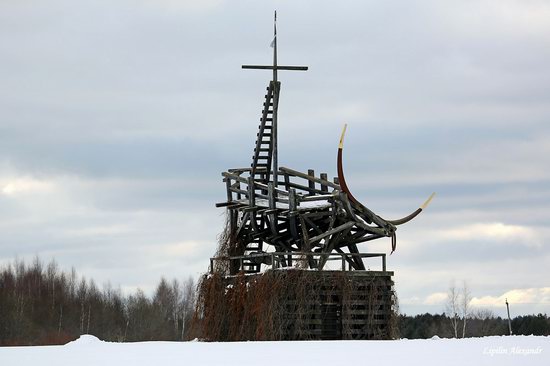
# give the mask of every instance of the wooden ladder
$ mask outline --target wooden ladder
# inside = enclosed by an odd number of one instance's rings
[[[269,85],[263,106],[262,116],[260,120],[259,131],[257,134],[257,138],[251,167],[252,168],[251,175],[254,180],[262,182],[266,184],[270,179],[271,170],[273,155],[273,114],[274,92],[275,83],[272,80]]]

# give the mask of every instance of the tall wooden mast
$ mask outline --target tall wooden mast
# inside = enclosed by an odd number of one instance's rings
[[[272,43],[273,51],[273,65],[242,65],[242,69],[267,69],[273,71],[273,76],[267,89],[267,93],[258,134],[252,165],[252,177],[259,178],[266,183],[270,181],[271,170],[273,173],[273,183],[276,188],[279,184],[278,179],[278,148],[277,144],[278,128],[278,108],[280,88],[280,83],[278,80],[278,70],[304,71],[308,70],[308,66],[279,66],[277,60],[277,30],[276,23],[277,17],[275,11],[274,16],[274,38]],[[267,153],[262,156],[262,152]]]

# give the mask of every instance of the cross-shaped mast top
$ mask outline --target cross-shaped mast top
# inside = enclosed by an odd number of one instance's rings
[[[273,70],[273,81],[278,81],[277,75],[277,71],[279,70],[308,71],[308,66],[279,66],[277,62],[277,30],[276,26],[277,14],[275,10],[274,17],[274,38],[271,45],[273,48],[273,65],[242,65],[242,69],[264,69]]]
[[[304,71],[308,70],[308,66],[279,66],[277,62],[277,42],[276,13],[275,10],[274,19],[274,38],[271,45],[273,48],[273,65],[242,65],[242,69],[264,69],[273,70],[273,78],[268,88],[273,94],[271,95],[272,101],[270,105],[269,99],[265,104],[266,111],[262,118],[262,122],[261,126],[265,126],[267,119],[267,113],[271,112],[272,114],[271,118],[269,118],[272,122],[271,131],[269,134],[271,140],[268,155],[272,157],[273,175],[273,183],[276,188],[278,184],[278,171],[277,134],[278,107],[280,84],[277,77],[277,70],[287,70]],[[253,171],[259,155],[258,154],[260,150],[256,151],[253,164]],[[261,139],[263,136],[263,131],[262,129],[259,140],[263,142],[256,142],[259,144],[266,141]],[[267,175],[269,178],[270,167],[271,163],[268,163],[267,170]],[[271,104],[272,110],[268,109]],[[267,93],[266,98],[271,94]],[[267,161],[272,161],[269,157]]]

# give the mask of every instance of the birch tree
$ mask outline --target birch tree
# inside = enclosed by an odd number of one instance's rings
[[[466,281],[463,281],[463,285],[461,294],[460,298],[461,302],[461,314],[463,319],[462,338],[465,338],[466,330],[467,319],[471,316],[470,301],[471,303],[472,297],[471,292],[468,285]]]
[[[454,337],[458,339],[458,333],[459,319],[458,315],[460,302],[459,299],[459,295],[454,279],[449,288],[447,295],[446,311],[451,321],[451,325],[454,333]]]
[[[458,338],[459,332],[459,327],[462,320],[462,331],[461,333],[463,339],[466,334],[466,328],[468,319],[471,315],[471,309],[470,304],[472,297],[469,287],[466,281],[463,281],[463,285],[460,289],[456,287],[455,281],[453,280],[449,288],[447,295],[447,300],[445,312],[447,313],[450,319],[453,332],[455,338]]]

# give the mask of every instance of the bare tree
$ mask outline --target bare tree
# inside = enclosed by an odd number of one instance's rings
[[[468,285],[466,281],[463,281],[462,293],[460,297],[461,303],[460,302],[461,308],[461,314],[463,319],[462,338],[465,338],[466,330],[467,319],[471,316],[471,312],[470,303],[472,299],[471,292]]]
[[[179,334],[180,312],[181,314],[182,291],[180,283],[177,279],[172,279],[172,299],[173,303],[171,306],[172,313],[171,315],[174,327],[174,333],[176,336]]]
[[[162,277],[155,291],[153,298],[153,305],[156,309],[155,330],[155,337],[162,340],[170,340],[174,332],[172,322],[175,306],[173,289],[165,278]]]
[[[458,338],[458,331],[460,322],[462,319],[462,338],[465,338],[466,330],[467,320],[471,315],[471,308],[470,304],[472,297],[469,287],[466,281],[463,281],[463,285],[461,289],[457,288],[454,279],[449,288],[445,312],[447,313],[450,319],[455,338]]]
[[[494,323],[492,321],[495,317],[494,312],[488,309],[476,309],[476,310],[472,312],[472,319],[477,320],[478,324],[477,331],[474,328],[474,336],[486,336],[490,335],[495,331],[494,327]]]
[[[186,336],[187,327],[186,326],[191,320],[192,315],[195,304],[195,285],[193,277],[190,275],[183,285],[183,291],[181,311],[183,321],[181,335],[181,339],[184,340]]]
[[[451,321],[451,325],[453,329],[455,338],[458,338],[459,317],[458,315],[460,303],[459,297],[459,293],[456,287],[455,281],[453,280],[449,288],[447,296],[448,296],[446,305],[446,309],[445,311],[448,315]]]
[[[80,281],[76,295],[77,300],[80,306],[79,322],[80,326],[79,331],[80,329],[80,334],[85,334],[85,325],[85,306],[87,302],[88,286],[85,278],[83,277]]]

